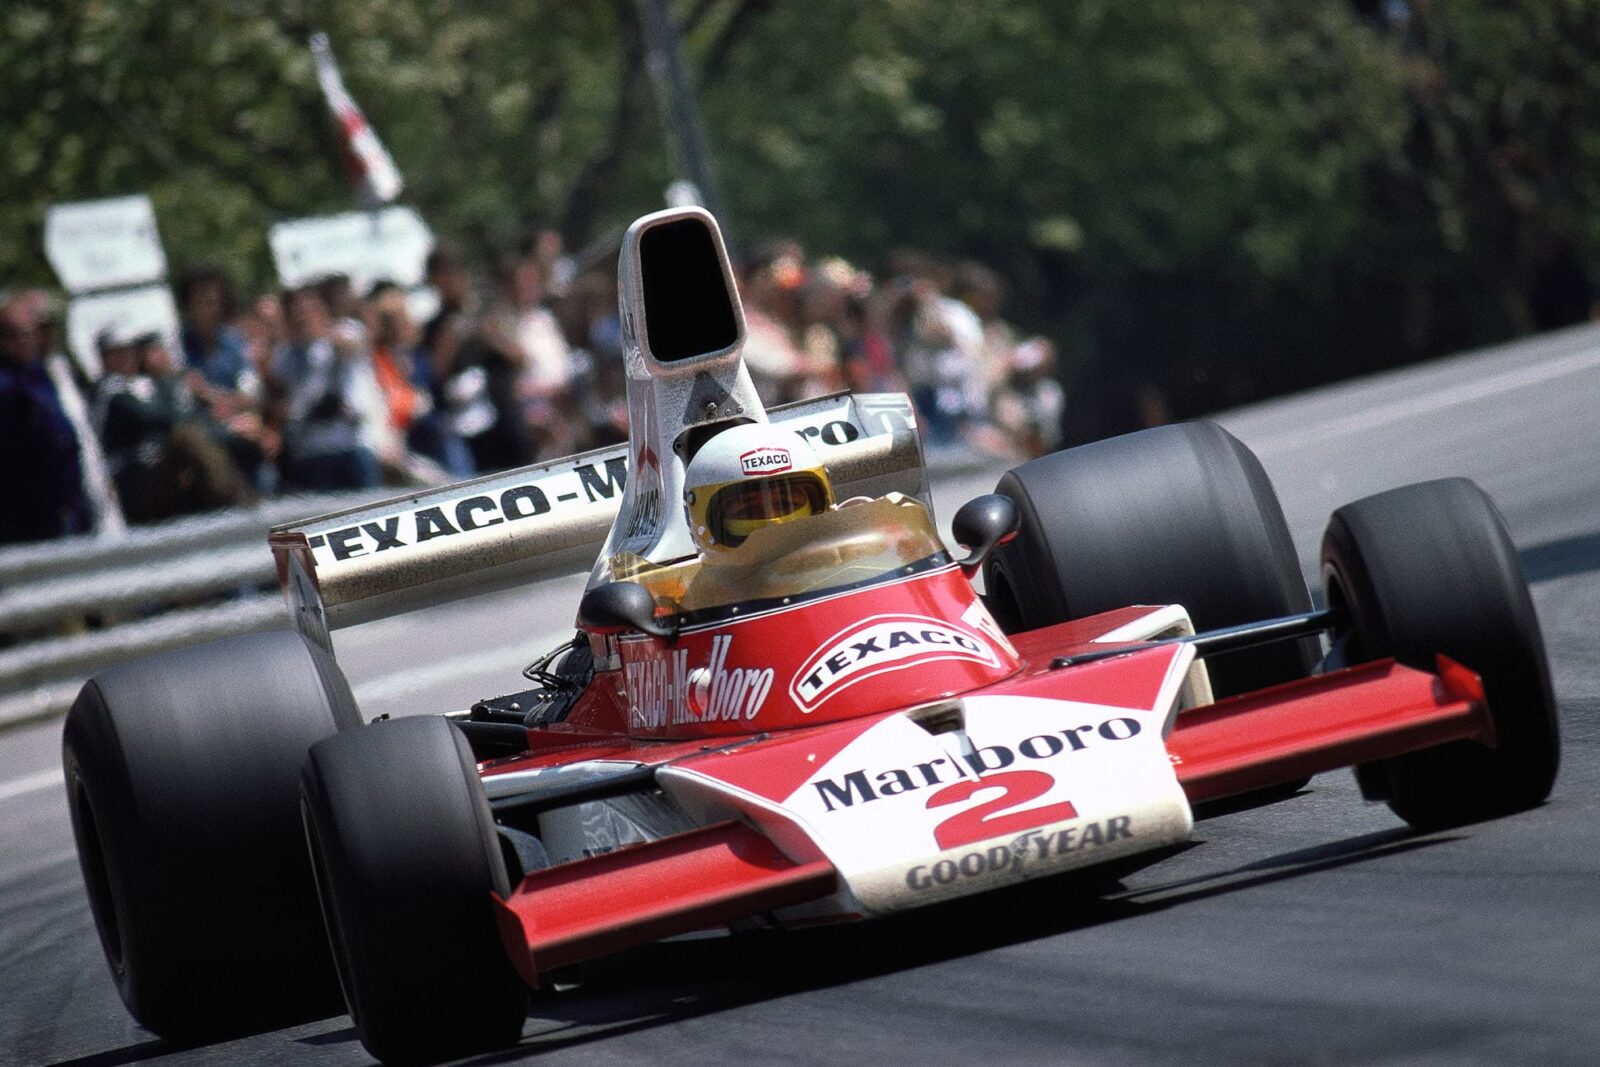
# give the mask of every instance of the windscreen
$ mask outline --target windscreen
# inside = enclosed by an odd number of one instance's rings
[[[604,561],[606,580],[638,581],[669,609],[701,618],[783,604],[891,580],[949,563],[949,557],[925,507],[914,500],[895,494],[872,501],[826,511],[794,522],[762,526],[731,551],[658,564],[626,551]]]
[[[670,363],[724,350],[737,341],[737,324],[718,252],[710,230],[699,219],[687,218],[660,224],[647,229],[639,238],[639,272],[642,283],[647,340],[651,353],[658,362]]]
[[[680,599],[683,610],[704,611],[732,605],[748,606],[842,590],[906,575],[908,564],[938,565],[949,560],[925,507],[898,496],[826,511],[793,522],[764,525],[754,530],[733,551],[708,555],[687,582]]]

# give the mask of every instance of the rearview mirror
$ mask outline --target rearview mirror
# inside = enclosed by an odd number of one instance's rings
[[[637,631],[656,637],[670,639],[677,636],[677,627],[655,617],[655,599],[645,587],[634,582],[614,581],[587,590],[579,604],[578,624],[586,629],[606,635],[629,631]]]
[[[969,501],[960,508],[952,518],[951,529],[956,541],[969,549],[969,554],[959,562],[965,573],[970,577],[977,572],[986,558],[998,547],[1014,538],[1020,526],[1021,516],[1015,502],[1009,497],[1002,494],[988,494]]]

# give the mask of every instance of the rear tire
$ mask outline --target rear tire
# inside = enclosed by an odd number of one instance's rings
[[[1329,606],[1348,614],[1353,628],[1343,637],[1352,663],[1389,656],[1409,665],[1432,671],[1437,653],[1458,661],[1480,675],[1498,738],[1494,748],[1463,741],[1357,768],[1358,779],[1370,799],[1386,799],[1396,814],[1419,829],[1438,829],[1504,815],[1538,805],[1550,794],[1559,765],[1559,741],[1555,701],[1542,636],[1518,556],[1493,501],[1470,480],[1455,478],[1406,486],[1348,504],[1333,513],[1322,545],[1323,570]]]
[[[1014,499],[1023,519],[1018,537],[997,550],[985,565],[986,599],[1000,626],[1015,633],[1137,604],[1182,604],[1199,631],[1310,611],[1310,598],[1279,502],[1259,461],[1244,445],[1216,424],[1202,421],[1155,428],[1058,452],[1012,469],[1000,480],[997,491]],[[1304,639],[1214,657],[1206,662],[1215,693],[1220,698],[1307,676],[1321,655],[1316,639]]]
[[[503,949],[489,893],[509,896],[509,879],[490,811],[465,737],[441,717],[417,717],[379,724],[336,737],[311,748],[301,777],[305,828],[346,1001],[366,1050],[384,1063],[430,1063],[512,1045],[519,1039],[526,1018],[529,993]]]
[[[310,745],[360,721],[349,687],[330,655],[290,630],[235,637],[168,653],[101,672],[86,683],[64,722],[63,758],[71,820],[93,915],[120,996],[138,1022],[163,1037],[182,1042],[227,1036],[337,1013],[338,992],[300,830],[298,772]]]

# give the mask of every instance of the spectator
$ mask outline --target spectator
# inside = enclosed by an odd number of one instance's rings
[[[569,349],[553,315],[543,306],[544,290],[541,268],[532,258],[512,257],[501,262],[497,277],[497,294],[482,323],[480,334],[482,364],[488,376],[489,394],[497,415],[495,428],[471,440],[480,469],[502,469],[531,462],[542,448],[558,452],[568,433],[563,414],[570,377]]]
[[[283,315],[283,306],[280,297],[268,295],[257,298],[236,320],[236,327],[243,341],[243,352],[248,371],[244,380],[251,383],[250,395],[264,418],[281,394],[281,387],[274,375],[274,362],[277,351],[287,342],[287,328]]]
[[[961,305],[970,310],[979,325],[979,342],[971,371],[965,377],[964,407],[968,440],[990,454],[1006,454],[1022,444],[997,431],[994,424],[996,400],[1014,375],[1016,332],[1000,315],[1004,288],[998,275],[980,264],[970,261],[960,265],[953,282],[954,295]]]
[[[282,296],[274,294],[265,294],[257,298],[253,304],[250,313],[241,320],[241,325],[247,339],[257,342],[269,354],[266,363],[261,362],[260,349],[251,351],[251,360],[258,376],[263,382],[271,378],[271,354],[288,341],[288,329]]]
[[[468,273],[453,250],[443,245],[436,247],[426,260],[426,274],[439,297],[439,310],[422,330],[420,358],[425,364],[436,408],[450,431],[469,443],[495,426],[497,415],[489,397],[487,372],[476,354],[476,297]],[[470,447],[476,456],[477,445]]]
[[[286,481],[301,488],[322,490],[374,488],[382,484],[382,473],[376,456],[363,439],[357,376],[358,349],[350,345],[335,347],[328,307],[317,289],[309,286],[284,294],[284,310],[288,339],[276,358],[274,371],[285,387],[283,474]]]
[[[331,329],[330,338],[336,346],[346,349],[348,354],[356,349],[364,348],[368,342],[368,328],[363,307],[356,295],[351,280],[347,275],[335,274],[322,279],[316,287],[330,317]]]
[[[583,358],[575,361],[582,369],[575,372],[573,384],[574,408],[583,413],[588,447],[625,442],[628,437],[628,416],[626,400],[626,377],[615,273],[596,271],[577,277],[564,305],[564,328],[569,338],[579,340]]]
[[[839,329],[841,361],[849,389],[858,392],[904,392],[906,387],[897,367],[892,342],[885,328],[887,301],[874,291],[870,278],[862,273],[846,292],[841,313]]]
[[[1061,446],[1065,399],[1062,387],[1057,379],[1055,346],[1047,338],[1037,336],[1020,342],[1011,349],[1011,372],[995,396],[994,412],[997,425],[1027,456],[1035,457],[1053,452]]]
[[[542,228],[533,232],[521,244],[520,251],[523,258],[532,260],[539,268],[547,294],[557,300],[565,299],[575,279],[575,264],[572,258],[565,253],[563,238],[558,231],[550,228]]]
[[[229,322],[234,313],[232,293],[222,273],[214,267],[201,266],[185,271],[177,285],[179,307],[183,322],[180,338],[184,356],[189,367],[201,374],[211,387],[238,393],[248,393],[254,390],[253,373],[246,356],[246,340],[243,334]]]
[[[97,339],[105,372],[95,388],[96,423],[125,516],[132,523],[147,523],[253,501],[256,495],[217,439],[221,432],[196,399],[164,340],[154,332],[132,337],[113,326]]]
[[[0,296],[0,458],[0,544],[42,540],[68,534],[90,532],[93,518],[84,489],[78,436],[68,416],[56,382],[46,364],[49,346],[48,331],[30,302],[20,295]]]
[[[954,284],[954,296],[976,316],[981,328],[981,343],[978,350],[979,373],[972,376],[967,401],[968,410],[972,412],[988,412],[991,396],[1007,379],[1013,368],[1013,350],[1017,340],[1014,329],[1000,316],[1003,294],[1002,282],[994,272],[976,262],[967,262],[960,265]]]
[[[740,274],[739,287],[745,313],[747,336],[743,351],[744,361],[759,394],[765,404],[772,405],[791,399],[801,390],[807,361],[788,325],[798,319],[798,291],[806,279],[799,246],[786,243],[767,247],[745,263]]]
[[[338,392],[346,408],[356,421],[360,444],[378,463],[380,483],[441,484],[449,477],[438,465],[411,452],[406,442],[404,429],[394,426],[390,404],[373,359],[374,309],[370,301],[357,300],[349,276],[332,274],[316,286],[331,319],[328,337],[332,344],[338,368]],[[402,393],[409,384],[402,374],[397,383]]]
[[[417,357],[418,332],[410,314],[404,291],[391,282],[379,282],[369,296],[372,325],[371,361],[376,383],[383,396],[387,427],[404,440],[404,447],[438,464],[448,478],[470,478],[475,472],[470,449],[433,407],[429,361]]]
[[[967,380],[978,372],[982,340],[982,325],[969,308],[944,294],[943,273],[928,258],[912,253],[900,254],[903,273],[896,279],[891,316],[891,329],[912,400],[916,406],[931,445],[938,447],[955,445],[970,414]]]
[[[802,380],[796,392],[796,398],[815,397],[844,389],[842,338],[848,328],[845,320],[847,295],[857,279],[857,273],[846,261],[836,257],[823,261],[807,272],[799,303],[798,331]]]
[[[282,481],[277,465],[282,449],[282,432],[286,409],[286,390],[274,371],[278,351],[287,343],[287,327],[284,317],[282,300],[277,295],[264,295],[257,298],[248,310],[239,317],[238,326],[246,341],[246,357],[258,390],[256,398],[262,425],[260,444],[266,459],[262,480],[268,483],[267,492],[277,492]]]
[[[275,490],[277,477],[273,462],[278,442],[262,420],[263,381],[256,364],[251,357],[250,342],[245,333],[231,322],[235,312],[233,294],[220,270],[205,266],[189,269],[178,282],[178,293],[183,322],[180,339],[189,370],[188,385],[220,429],[220,439],[235,465],[260,493]]]

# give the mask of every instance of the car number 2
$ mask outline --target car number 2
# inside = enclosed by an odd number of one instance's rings
[[[1070,801],[1017,810],[1010,810],[1042,796],[1056,784],[1054,778],[1046,772],[1034,770],[1019,770],[990,774],[976,780],[964,780],[949,785],[930,796],[926,805],[929,810],[961,803],[979,792],[994,788],[1003,789],[1001,795],[980,802],[940,823],[934,830],[935,840],[941,849],[949,849],[1009,833],[1017,833],[1050,823],[1076,818],[1078,813]]]

